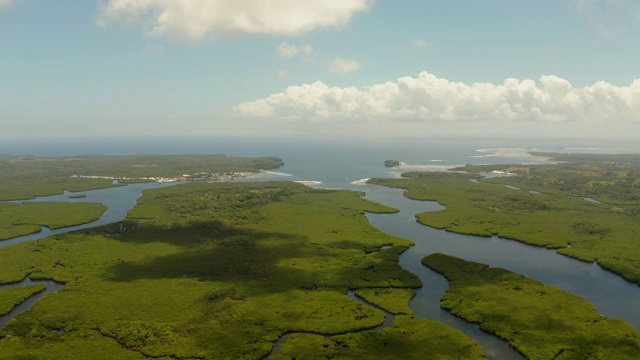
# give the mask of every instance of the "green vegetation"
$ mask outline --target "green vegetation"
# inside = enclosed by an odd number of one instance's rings
[[[606,318],[598,314],[592,304],[572,294],[500,268],[494,268],[442,254],[433,254],[423,258],[423,264],[443,274],[450,281],[450,287],[441,300],[441,307],[470,322],[478,323],[483,330],[493,333],[504,339],[530,359],[617,359],[640,359],[640,335],[635,328],[622,320]]]
[[[508,165],[498,165],[468,166],[460,169],[469,172],[476,173],[484,171],[503,170],[518,174],[518,176],[502,177],[482,180],[488,182],[493,182],[512,185],[530,190],[536,190],[541,192],[594,198],[609,204],[636,205],[625,207],[626,211],[640,213],[640,159],[640,155],[633,154],[619,155],[585,154],[530,153],[534,155],[547,157],[560,164],[518,166]]]
[[[391,167],[398,166],[400,165],[400,161],[396,160],[385,160],[384,163],[385,167]]]
[[[125,156],[89,156],[42,158],[31,156],[20,156],[0,155],[0,200],[16,200],[63,193],[64,189],[74,192],[116,186],[126,183],[153,181],[160,178],[192,180],[212,180],[234,178],[246,173],[254,173],[260,170],[280,167],[284,163],[276,157],[250,158],[228,157],[224,155],[147,155]],[[114,179],[119,182],[114,184]]]
[[[366,288],[364,289],[358,289],[355,293],[356,295],[370,303],[375,305],[395,315],[411,315],[413,314],[408,305],[410,300],[414,297],[416,293],[414,289],[375,288]]]
[[[67,197],[70,199],[75,199],[86,198],[87,195],[85,194],[79,194],[75,195],[71,195]]]
[[[99,219],[102,214],[106,209],[105,205],[97,203],[30,202],[21,204],[13,203],[4,203],[0,202],[0,240],[26,235],[39,232],[45,226],[53,229],[82,224],[90,222]]]
[[[383,330],[334,336],[326,339],[322,336],[310,334],[294,334],[285,340],[279,352],[271,358],[275,360],[296,359],[401,359],[436,359],[440,360],[455,359],[485,359],[481,349],[478,345],[459,331],[439,322],[422,319],[417,319],[410,316],[397,316],[393,325]]]
[[[566,191],[556,188],[546,191],[544,186],[530,188],[525,185],[534,182],[543,170],[547,177],[568,175],[574,164],[559,164],[540,166],[467,166],[464,170],[478,172],[497,170],[515,172],[526,175],[481,179],[480,175],[463,173],[403,173],[404,179],[370,179],[369,183],[407,189],[406,197],[418,200],[434,200],[446,206],[445,210],[420,214],[416,217],[421,224],[454,232],[488,237],[494,235],[535,245],[556,249],[558,253],[589,262],[597,261],[601,266],[614,272],[629,280],[640,284],[640,208],[636,205],[626,204],[602,204],[586,201],[578,196],[588,196],[601,199],[596,193],[580,194],[581,185]],[[585,177],[584,182],[589,183],[591,178],[583,174],[574,174],[574,178]],[[501,185],[502,183],[519,187],[523,190],[516,190]],[[611,190],[609,194],[617,194],[619,190]],[[542,193],[532,193],[526,190],[536,190]]]
[[[26,286],[0,289],[0,315],[4,315],[9,313],[15,307],[33,295],[46,289],[46,285],[42,284]]]
[[[128,351],[123,351],[122,346],[115,341],[107,338],[95,330],[91,329],[80,329],[68,334],[61,329],[49,331],[48,336],[43,338],[33,337],[22,338],[18,337],[7,337],[2,340],[2,351],[0,351],[0,360],[13,360],[32,359],[45,360],[76,359],[80,360],[91,359],[127,360],[138,359],[142,360],[149,358],[134,350]],[[159,357],[160,360],[171,360],[167,357]]]
[[[314,189],[288,182],[264,183],[195,183],[146,191],[124,222],[23,243],[0,249],[0,284],[18,281],[28,275],[33,279],[52,279],[67,284],[60,291],[46,295],[31,309],[12,320],[0,333],[0,359],[11,353],[34,358],[129,358],[154,357],[224,359],[258,359],[268,354],[274,342],[284,333],[343,334],[383,324],[384,312],[350,299],[346,294],[348,289],[355,289],[375,303],[399,313],[405,312],[411,292],[404,290],[421,286],[419,278],[399,267],[398,256],[412,243],[377,231],[367,222],[364,212],[390,213],[397,210],[364,200],[358,192]],[[482,357],[479,348],[464,335],[442,324],[407,318],[398,318],[395,325],[386,330],[332,337],[345,356],[374,357],[378,352],[406,357],[406,353],[463,354],[462,358]],[[360,290],[372,288],[374,293]]]

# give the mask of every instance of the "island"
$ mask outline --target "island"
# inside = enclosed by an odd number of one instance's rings
[[[441,307],[470,322],[478,323],[481,329],[497,335],[530,359],[640,359],[640,335],[634,327],[622,320],[606,318],[598,314],[592,304],[576,296],[552,286],[548,286],[501,268],[491,268],[486,265],[468,261],[439,253],[435,253],[422,259],[423,264],[444,275],[450,281],[450,286],[441,301]]]
[[[640,155],[535,154],[559,162],[555,164],[533,165],[469,165],[457,168],[455,172],[404,172],[399,179],[370,179],[368,183],[406,189],[405,196],[418,200],[433,200],[446,206],[446,210],[419,214],[416,220],[425,225],[458,233],[489,237],[494,235],[556,250],[558,253],[588,262],[594,262],[630,281],[640,284],[640,246],[637,247],[640,218]]]
[[[418,277],[399,266],[398,258],[414,243],[382,232],[371,226],[365,213],[392,214],[399,210],[365,200],[361,192],[312,188],[295,182],[221,182],[220,174],[252,174],[283,162],[277,158],[248,159],[223,156],[102,158],[93,169],[88,157],[51,159],[20,157],[10,169],[25,182],[10,180],[4,195],[30,195],[74,189],[173,179],[186,183],[146,190],[123,221],[0,247],[0,311],[8,313],[27,298],[41,296],[30,309],[11,319],[0,330],[0,354],[15,354],[25,358],[194,359],[351,359],[403,358],[410,359],[485,359],[482,348],[465,334],[445,324],[415,317],[408,303],[422,284]],[[406,197],[439,201],[447,210],[417,216],[422,224],[462,233],[490,236],[496,234],[551,249],[584,260],[593,259],[635,282],[638,249],[633,246],[639,204],[634,202],[636,173],[630,158],[608,158],[601,162],[567,156],[557,165],[464,166],[453,172],[404,173],[400,179],[370,179],[371,183],[407,189]],[[573,295],[513,273],[441,254],[424,257],[423,263],[446,276],[451,285],[440,306],[500,337],[530,359],[595,358],[603,354],[614,354],[616,359],[638,358],[639,332],[623,320],[607,319],[595,313],[593,305]],[[91,214],[83,208],[61,207],[80,205],[103,211],[99,204],[0,202],[5,228],[62,226],[77,217]],[[37,180],[23,174],[49,165],[65,174]],[[177,171],[160,160],[174,162]],[[37,286],[19,286],[33,280]],[[55,281],[56,290],[46,290]]]
[[[10,239],[16,237],[30,234],[40,232],[43,226],[54,229],[83,224],[99,219],[106,209],[105,205],[97,203],[77,203],[55,202],[30,202],[22,203],[0,202],[0,240]]]
[[[401,164],[400,161],[396,160],[385,160],[384,163],[385,167],[396,167],[400,165]]]
[[[422,285],[419,279],[399,266],[397,256],[411,246],[412,242],[382,233],[371,226],[363,213],[392,213],[398,210],[364,200],[361,193],[345,190],[326,190],[310,188],[293,182],[221,182],[211,183],[193,182],[186,184],[147,190],[123,222],[0,248],[1,261],[0,284],[15,283],[25,278],[54,280],[65,285],[61,291],[44,295],[30,310],[11,320],[0,332],[0,354],[14,354],[34,358],[116,358],[239,359],[285,358],[289,354],[311,354],[317,358],[376,358],[380,356],[420,359],[454,356],[467,359],[483,359],[482,349],[466,335],[442,323],[413,317],[407,305],[414,289]],[[391,326],[379,328],[391,312],[398,315]],[[352,290],[369,301],[356,301],[348,296]]]
[[[224,155],[156,155],[47,157],[0,155],[0,200],[22,200],[47,195],[61,194],[65,191],[80,191],[124,185],[129,183],[150,182],[226,181],[241,179],[256,174],[262,170],[280,167],[284,164],[281,159],[275,157],[253,158],[232,157]],[[39,232],[44,227],[54,229],[88,223],[98,219],[107,208],[102,204],[51,202],[30,202],[18,203],[0,202],[0,240],[8,239]],[[85,198],[86,194],[72,194],[67,197],[73,199]]]

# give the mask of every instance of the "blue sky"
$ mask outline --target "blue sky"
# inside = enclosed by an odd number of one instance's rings
[[[427,1],[421,0],[260,0],[85,0],[0,0],[0,138],[87,136],[221,135],[268,135],[349,134],[384,136],[453,134],[458,132],[516,134],[531,132],[597,136],[631,136],[640,122],[640,43],[640,0],[560,0],[556,1],[476,0]]]

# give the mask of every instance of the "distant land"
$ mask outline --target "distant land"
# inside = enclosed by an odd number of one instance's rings
[[[192,183],[147,191],[125,221],[87,231],[65,234],[0,249],[3,267],[0,283],[17,282],[24,278],[51,279],[64,284],[63,290],[44,296],[31,310],[12,320],[0,332],[0,353],[39,358],[202,358],[206,359],[243,358],[261,359],[270,354],[275,345],[281,343],[283,354],[273,354],[276,359],[287,353],[347,357],[402,356],[409,359],[421,359],[437,355],[471,359],[483,359],[481,348],[461,332],[438,322],[412,317],[407,305],[413,289],[422,286],[419,278],[398,266],[398,257],[412,242],[385,234],[371,227],[363,212],[385,213],[397,210],[361,199],[361,193],[345,190],[319,190],[291,182],[249,183],[221,183]],[[389,315],[381,307],[400,315],[391,326],[380,327]],[[361,291],[368,304],[356,301],[348,296],[349,289]]]
[[[400,161],[396,160],[385,160],[384,163],[385,167],[393,167],[398,166],[400,165]]]
[[[125,219],[106,225],[24,242],[0,248],[0,311],[8,314],[27,299],[43,295],[31,308],[0,327],[0,353],[37,358],[86,358],[141,359],[148,358],[201,359],[382,358],[431,359],[449,358],[482,359],[488,354],[470,336],[443,323],[415,316],[409,303],[423,284],[416,275],[400,266],[398,257],[413,245],[411,241],[387,234],[373,227],[364,214],[393,214],[399,210],[362,199],[362,192],[313,188],[294,182],[228,182],[283,165],[281,158],[238,158],[221,155],[168,155],[164,156],[86,156],[55,158],[1,156],[0,165],[8,187],[0,190],[1,196],[60,193],[64,190],[101,188],[141,182],[185,181],[189,183],[144,191]],[[488,237],[494,235],[548,248],[584,261],[594,261],[638,285],[640,249],[634,242],[640,207],[638,183],[640,156],[620,155],[603,156],[543,154],[558,163],[551,165],[467,165],[445,172],[407,172],[400,178],[371,178],[368,183],[406,189],[405,196],[419,200],[434,200],[446,206],[444,210],[416,215],[421,224],[449,231]],[[616,359],[635,359],[640,353],[640,334],[627,322],[598,315],[590,303],[574,295],[511,272],[439,253],[424,257],[423,264],[445,275],[451,284],[441,303],[441,307],[497,336],[530,359],[577,357],[589,359],[615,353]],[[96,203],[19,203],[0,201],[0,233],[63,226],[98,218],[106,207]],[[28,285],[29,280],[44,280],[57,284],[59,291],[43,290],[43,284]]]
[[[603,155],[537,153],[533,155],[549,157],[557,164],[543,165],[472,165],[456,168],[454,172],[404,172],[401,179],[370,179],[368,183],[407,189],[406,196],[418,200],[433,200],[448,207],[442,211],[418,215],[418,221],[426,225],[454,232],[488,237],[495,235],[533,245],[556,249],[558,253],[589,262],[595,262],[630,281],[640,284],[640,248],[638,241],[640,218],[640,155]]]
[[[231,157],[224,155],[147,155],[113,156],[98,155],[66,157],[45,157],[0,155],[0,200],[17,200],[62,193],[65,189],[72,192],[117,186],[129,183],[144,182],[209,181],[229,180],[243,178],[267,169],[275,169],[285,164],[277,157],[251,158]]]

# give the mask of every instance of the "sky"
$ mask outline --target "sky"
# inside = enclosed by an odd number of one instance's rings
[[[372,136],[376,137],[481,135],[632,138],[640,133],[640,0],[446,0],[253,0],[0,0],[0,139],[67,137],[273,135]]]

